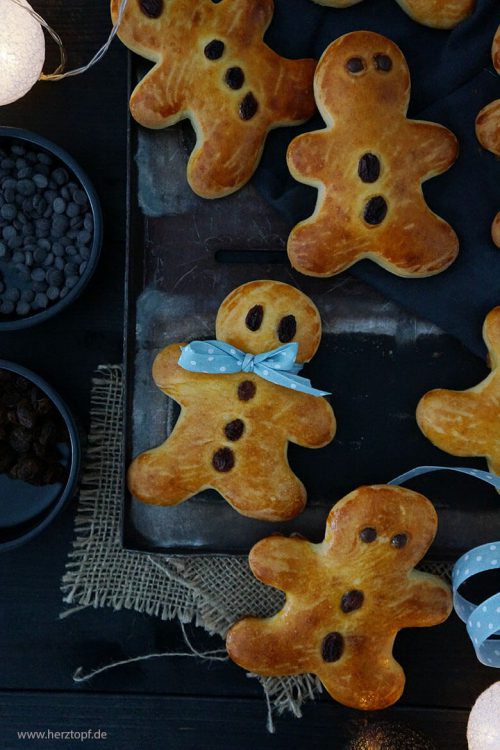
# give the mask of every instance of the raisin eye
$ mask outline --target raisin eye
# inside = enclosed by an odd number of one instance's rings
[[[370,543],[374,541],[377,537],[377,533],[375,528],[371,527],[366,527],[361,531],[359,535],[362,542],[366,543]]]
[[[402,533],[393,536],[391,540],[391,545],[396,548],[399,549],[404,547],[407,543],[408,539],[406,534]]]
[[[281,343],[287,343],[291,341],[295,336],[297,328],[296,320],[293,315],[289,315],[282,318],[279,324],[278,329],[278,337]]]
[[[353,57],[348,59],[346,63],[346,67],[349,73],[354,74],[360,73],[366,69],[366,64],[362,57]]]
[[[163,0],[139,0],[139,5],[143,13],[150,18],[159,18],[163,11]]]
[[[256,305],[250,309],[246,316],[245,323],[248,329],[254,332],[258,330],[261,326],[264,314],[264,310],[262,305]]]
[[[210,42],[206,45],[204,49],[204,53],[207,59],[212,61],[221,58],[224,52],[225,47],[224,43],[220,40],[215,39]]]
[[[392,68],[392,61],[390,57],[384,54],[376,54],[373,59],[374,63],[376,69],[383,72],[389,72]]]

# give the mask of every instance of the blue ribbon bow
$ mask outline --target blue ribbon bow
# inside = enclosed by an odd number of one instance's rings
[[[487,666],[500,668],[500,640],[492,638],[500,634],[500,591],[478,605],[469,601],[460,593],[459,589],[463,583],[476,574],[488,571],[500,569],[500,540],[476,547],[460,557],[454,566],[452,573],[453,600],[456,613],[466,625],[468,634],[471,639],[478,659]],[[482,480],[500,490],[500,477],[487,471],[462,467],[430,466],[420,466],[405,473],[392,480],[389,484],[399,485],[417,476],[436,471],[446,470],[466,474]]]
[[[254,355],[243,352],[225,342],[216,340],[194,341],[182,348],[178,363],[182,368],[190,371],[211,374],[226,374],[242,372],[251,372],[268,381],[287,388],[315,396],[325,396],[330,394],[312,387],[309,379],[302,377],[297,374],[302,368],[302,364],[296,363],[298,346],[296,342],[289,343],[270,351]]]

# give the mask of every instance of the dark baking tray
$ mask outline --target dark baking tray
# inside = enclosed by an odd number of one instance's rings
[[[129,123],[129,229],[126,279],[124,472],[135,455],[162,442],[174,424],[179,408],[153,385],[150,366],[159,350],[170,343],[214,336],[215,317],[221,301],[235,287],[252,279],[269,278],[292,283],[314,299],[323,319],[323,340],[317,355],[304,370],[315,386],[329,391],[339,426],[333,443],[321,450],[309,450],[289,445],[290,465],[307,486],[309,498],[306,510],[292,522],[276,524],[255,521],[237,514],[216,492],[206,491],[174,508],[143,505],[125,492],[122,525],[124,547],[147,552],[245,554],[258,539],[273,532],[299,532],[318,542],[322,537],[329,508],[345,494],[363,483],[385,483],[403,471],[422,464],[457,465],[485,468],[484,460],[452,458],[432,446],[419,431],[414,416],[419,397],[434,387],[469,388],[488,374],[487,365],[451,337],[425,321],[419,320],[346,273],[330,279],[311,279],[291,271],[285,249],[289,226],[257,193],[251,183],[238,193],[218,201],[206,201],[193,194],[185,181],[186,163],[194,138],[187,122],[163,131],[149,131]],[[492,488],[462,475],[437,473],[415,480],[408,485],[430,496],[440,513],[440,529],[431,554],[442,559],[490,539],[492,529],[498,522],[498,495]],[[136,82],[138,71],[131,68],[131,78]]]

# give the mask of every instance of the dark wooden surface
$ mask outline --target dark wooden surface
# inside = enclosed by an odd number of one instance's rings
[[[160,659],[120,668],[79,687],[71,678],[78,665],[88,669],[110,661],[153,651],[185,649],[178,626],[136,613],[88,609],[62,620],[59,586],[72,536],[74,504],[44,534],[29,545],[0,557],[0,748],[35,747],[75,747],[75,741],[41,742],[17,739],[18,730],[107,730],[106,748],[173,748],[177,750],[269,748],[303,748],[306,743],[341,750],[364,716],[337,706],[327,697],[305,708],[303,719],[281,718],[274,737],[266,732],[266,708],[259,685],[232,664],[202,664],[192,658]],[[36,370],[60,391],[88,425],[90,377],[97,364],[121,360],[126,210],[127,53],[117,41],[103,61],[88,74],[55,84],[41,83],[19,103],[0,109],[0,124],[28,127],[63,145],[82,165],[93,180],[102,202],[105,224],[104,248],[98,271],[83,296],[65,314],[32,330],[0,335],[0,355]],[[438,629],[401,633],[396,652],[407,672],[408,687],[399,706],[385,714],[426,732],[442,750],[464,750],[467,713],[476,696],[495,679],[495,673],[477,663],[461,624],[455,616]],[[86,0],[40,0],[36,7],[61,34],[68,48],[72,68],[87,61],[106,37],[109,27],[107,2],[97,3]],[[215,646],[211,638],[193,628],[189,632],[199,648]]]

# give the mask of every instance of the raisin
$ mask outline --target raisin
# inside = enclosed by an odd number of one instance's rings
[[[16,477],[21,480],[31,483],[35,483],[43,471],[43,465],[40,460],[35,457],[27,455],[29,456],[24,456],[19,459],[17,465]]]
[[[382,196],[375,196],[369,200],[365,207],[363,216],[367,224],[372,225],[378,225],[383,221],[387,213],[387,204],[385,200]]]
[[[231,67],[226,71],[224,79],[226,83],[231,89],[238,90],[243,86],[245,79],[244,73],[240,67]]]
[[[24,399],[18,403],[16,411],[17,418],[20,425],[28,429],[32,430],[35,424],[36,418],[35,414],[32,407],[26,399]]]
[[[382,54],[377,54],[373,57],[375,68],[378,70],[384,72],[389,72],[392,68],[393,64],[391,59],[388,55]]]
[[[361,180],[365,183],[373,183],[380,177],[380,162],[377,156],[370,153],[366,153],[360,158],[358,166],[358,174]]]
[[[58,463],[50,465],[44,470],[43,475],[41,479],[41,484],[46,484],[63,483],[66,478],[66,472],[63,466]]]
[[[256,385],[251,381],[247,380],[241,382],[238,387],[238,398],[242,401],[247,401],[251,399],[255,396],[256,390]]]
[[[364,595],[362,591],[356,590],[351,590],[343,595],[341,601],[341,608],[344,613],[349,613],[358,609],[363,605],[364,599]]]
[[[337,632],[330,632],[323,640],[321,650],[322,657],[325,662],[331,663],[337,661],[341,658],[344,648],[344,639],[341,633]]]
[[[250,91],[243,99],[240,103],[239,108],[239,115],[241,119],[245,121],[249,120],[254,117],[258,109],[258,103],[253,94]]]
[[[26,453],[30,448],[33,437],[31,432],[25,428],[21,427],[16,427],[11,431],[9,438],[9,443],[16,453]]]
[[[233,451],[229,448],[225,447],[220,449],[215,452],[212,458],[212,464],[215,470],[221,472],[227,472],[231,470],[234,466],[235,461]]]
[[[207,59],[213,61],[221,58],[224,52],[225,46],[223,42],[219,40],[213,40],[207,44],[204,49],[204,53]]]
[[[36,401],[36,411],[38,415],[43,416],[47,415],[53,411],[52,405],[50,401],[47,397],[43,397]]]
[[[256,305],[250,309],[245,319],[245,323],[248,329],[254,332],[258,330],[262,323],[264,312],[262,305]]]
[[[56,424],[50,420],[46,420],[42,425],[38,437],[38,441],[41,445],[46,446],[52,444],[56,441],[58,432]]]
[[[402,533],[393,536],[391,540],[391,545],[398,549],[403,548],[407,543],[408,539],[406,534]]]
[[[291,341],[294,337],[296,333],[297,328],[296,319],[294,315],[289,315],[282,318],[279,324],[278,329],[278,337],[281,343],[287,343]]]
[[[363,71],[366,67],[364,60],[360,57],[352,57],[347,61],[346,66],[348,72],[355,74]]]
[[[12,447],[5,441],[0,441],[0,473],[5,473],[12,467],[16,460],[16,454]]]
[[[361,540],[365,543],[372,543],[377,537],[377,533],[375,528],[371,527],[366,527],[361,531],[359,535]]]
[[[225,434],[228,439],[232,441],[236,441],[240,439],[244,431],[244,422],[240,419],[235,419],[227,424],[224,429]]]
[[[163,0],[139,0],[139,4],[142,11],[145,15],[151,18],[159,18],[163,11]]]

